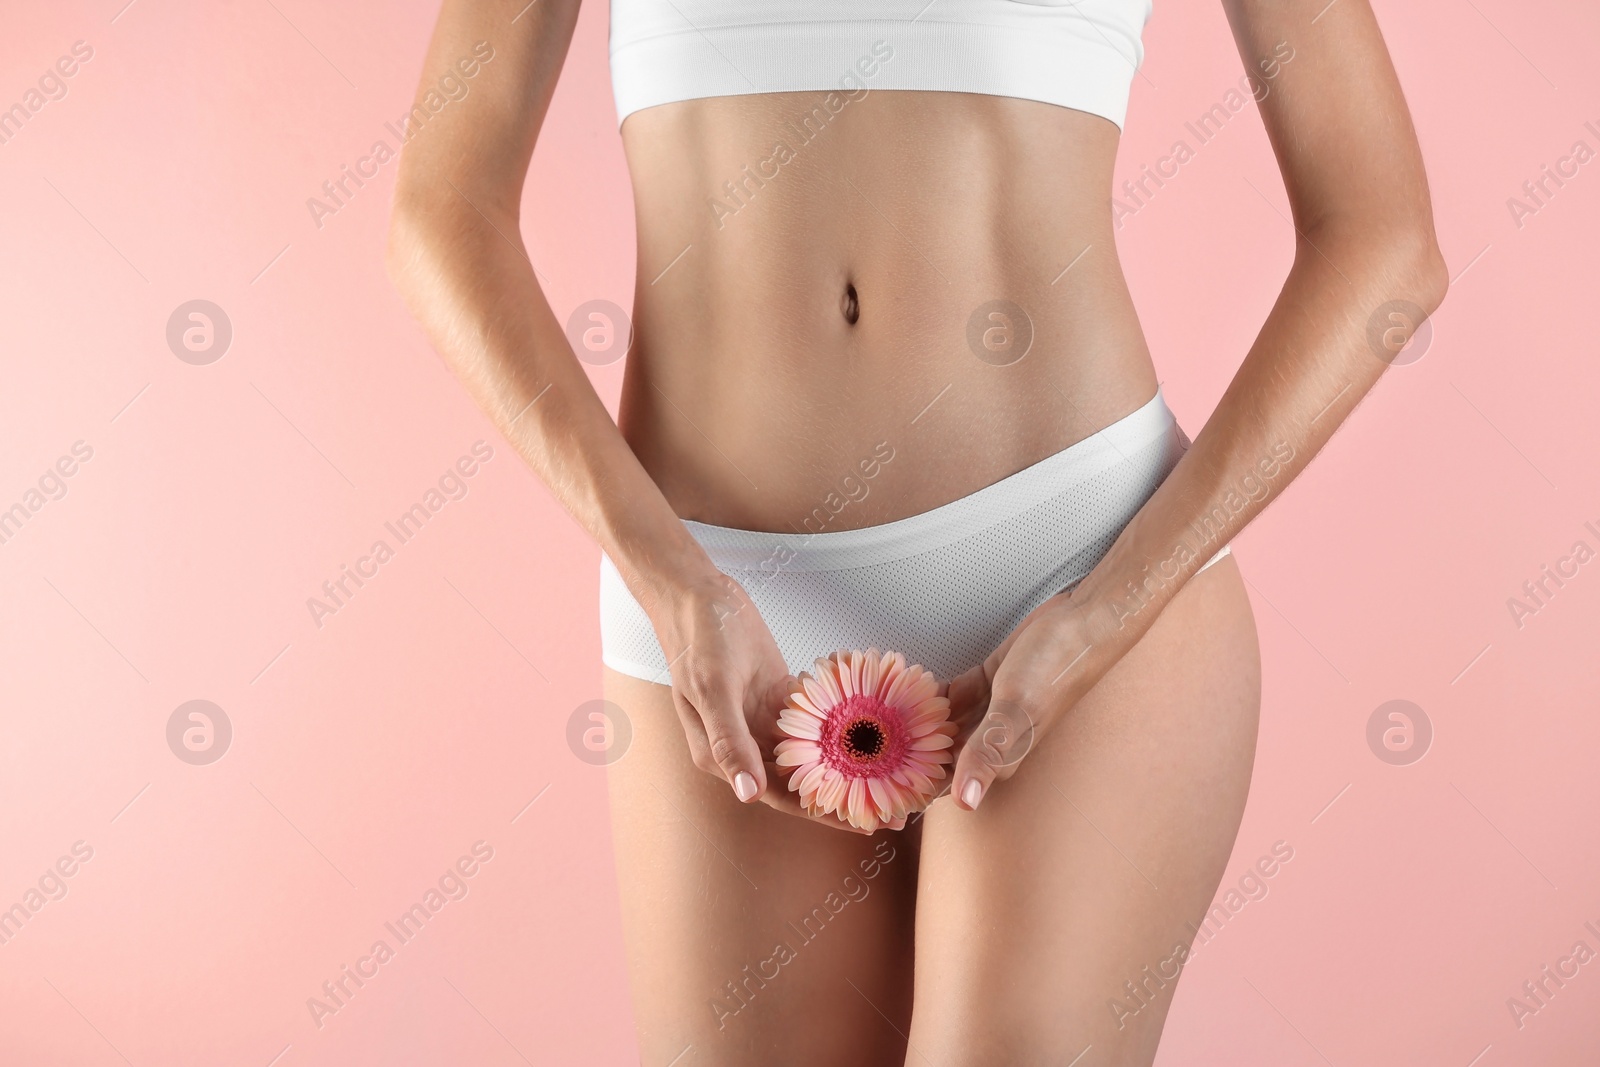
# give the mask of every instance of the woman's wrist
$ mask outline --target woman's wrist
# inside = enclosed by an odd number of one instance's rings
[[[637,534],[622,540],[633,547],[608,553],[628,589],[650,617],[654,620],[662,607],[692,596],[720,588],[724,577],[711,561],[703,548],[682,527],[681,521],[673,516],[677,528]]]
[[[1141,536],[1149,518],[1138,514],[1110,549],[1073,591],[1071,596],[1098,641],[1113,641],[1125,637],[1130,648],[1187,578],[1204,564],[1205,559],[1192,560],[1180,537],[1177,550],[1165,541],[1166,551],[1152,551]]]

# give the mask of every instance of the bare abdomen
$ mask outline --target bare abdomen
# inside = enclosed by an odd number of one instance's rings
[[[878,91],[820,122],[814,110],[823,94],[773,94],[678,103],[635,113],[623,127],[638,209],[639,261],[635,329],[619,421],[626,437],[681,517],[765,531],[795,529],[825,499],[849,493],[832,529],[873,525],[930,509],[992,483],[1086,436],[1150,399],[1155,377],[1115,255],[1108,203],[1117,128],[1104,119],[1037,102],[962,94]]]

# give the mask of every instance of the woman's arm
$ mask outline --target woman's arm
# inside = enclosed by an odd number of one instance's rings
[[[1252,74],[1281,41],[1294,48],[1294,61],[1281,67],[1260,109],[1284,178],[1297,234],[1294,264],[1271,313],[1211,418],[1176,467],[1083,582],[1030,615],[984,665],[951,685],[952,704],[985,711],[986,718],[961,752],[952,782],[963,807],[973,807],[968,781],[978,781],[977,800],[995,778],[1010,777],[1019,755],[1011,750],[1031,730],[1045,730],[1137,642],[1182,585],[1295,478],[1376,382],[1403,341],[1444,299],[1449,277],[1435,239],[1424,165],[1401,91],[1368,0],[1223,0],[1241,56]]]
[[[745,802],[765,792],[767,775],[748,722],[762,706],[781,704],[787,670],[756,611],[743,611],[743,590],[715,569],[629,448],[584,373],[538,284],[519,232],[520,197],[537,134],[549,104],[577,19],[579,0],[445,0],[430,44],[416,101],[426,116],[429,92],[451,73],[468,91],[431,116],[404,146],[397,179],[387,259],[390,277],[456,376],[568,511],[602,547],[654,624],[672,665],[675,699],[698,767],[724,777]],[[470,80],[458,61],[480,61]]]

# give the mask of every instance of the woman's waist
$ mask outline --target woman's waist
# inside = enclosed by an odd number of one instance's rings
[[[1111,183],[1119,136],[1115,124],[1097,116],[1040,102],[957,92],[885,92],[868,93],[802,142],[793,135],[827,93],[764,93],[678,102],[633,113],[622,128],[634,193],[640,300],[704,300],[720,315],[732,299],[796,301],[852,279],[863,292],[862,315],[883,313],[922,299],[962,300],[977,290],[1006,295],[1034,312],[1036,302],[1071,300],[1071,291],[1104,293],[1122,284],[1115,249]],[[819,307],[835,315],[839,305],[830,292]]]
[[[791,244],[786,262],[775,262],[769,249],[753,254],[740,266],[720,260],[727,249],[702,249],[703,258],[637,293],[619,422],[631,445],[681,516],[732,525],[783,530],[795,511],[861,466],[883,443],[909,459],[855,516],[856,524],[890,520],[956,498],[1088,436],[1143,404],[1154,392],[1157,378],[1113,249],[1067,243],[1059,256],[1034,245],[1009,254],[991,244],[950,254],[938,271],[902,243],[899,254],[838,246],[824,235]],[[928,255],[940,254],[920,235]]]
[[[1090,388],[1078,381],[1062,386],[1045,375],[1024,389],[992,389],[951,377],[885,383],[861,391],[841,380],[831,406],[805,389],[806,401],[779,389],[747,405],[680,406],[652,382],[630,381],[629,397],[647,394],[655,401],[643,415],[625,398],[623,426],[631,445],[677,515],[698,527],[814,537],[925,518],[962,500],[969,517],[1000,501],[1015,502],[1092,474],[1169,435],[1174,423],[1147,365],[1143,372],[1115,376]],[[1019,476],[1029,489],[1018,496]]]

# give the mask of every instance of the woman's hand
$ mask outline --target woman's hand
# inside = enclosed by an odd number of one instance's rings
[[[984,662],[952,680],[947,687],[952,716],[960,725],[950,791],[960,808],[974,810],[995,781],[1008,779],[1042,736],[1072,708],[1137,641],[1138,631],[1121,625],[1110,607],[1063,592],[1033,610]]]
[[[774,761],[774,748],[783,735],[777,729],[778,712],[796,679],[790,674],[771,633],[747,593],[735,579],[719,572],[699,578],[674,595],[664,598],[653,622],[671,671],[673,702],[683,726],[694,763],[700,769],[727,781],[741,802],[760,800],[773,808],[826,826],[867,834],[834,817],[818,818],[807,814]]]

